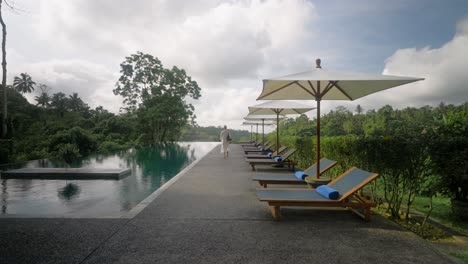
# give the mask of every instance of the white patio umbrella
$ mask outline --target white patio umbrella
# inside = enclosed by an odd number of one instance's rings
[[[262,144],[266,143],[265,142],[264,137],[264,127],[266,123],[264,122],[267,121],[271,121],[276,120],[276,116],[270,115],[246,115],[248,116],[244,117],[245,120],[254,121],[261,121],[262,127]],[[285,116],[280,116],[279,119],[285,118]],[[271,125],[271,124],[272,123],[268,124]]]
[[[257,127],[256,136],[256,141],[258,141],[257,137],[258,133],[258,125],[260,124],[264,125],[265,126],[272,126],[275,124],[271,123],[264,123],[264,120],[263,123],[264,124],[260,123],[260,120],[254,120],[250,121],[245,121],[240,125],[250,125],[251,127],[251,141],[253,137],[253,126],[255,125]]]
[[[255,115],[276,115],[277,126],[276,149],[278,150],[280,146],[279,143],[279,116],[282,115],[298,114],[302,114],[311,110],[315,109],[315,107],[311,107],[303,104],[291,101],[268,101],[263,103],[256,105],[248,107],[250,116]]]
[[[420,80],[424,80],[424,78],[417,78],[353,72],[345,72],[322,69],[320,64],[322,60],[316,59],[316,68],[312,70],[282,77],[263,80],[263,89],[257,100],[316,100],[317,104],[317,128],[316,132],[317,136],[316,174],[318,179],[320,176],[320,162],[320,104],[321,100],[355,100],[370,94],[391,88]]]

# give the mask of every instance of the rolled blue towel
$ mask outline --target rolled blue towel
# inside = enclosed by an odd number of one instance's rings
[[[274,153],[271,152],[267,153],[268,158],[269,157],[272,157],[272,154]]]
[[[265,151],[266,149],[262,147],[263,148],[260,148],[261,151]]]
[[[336,190],[326,185],[322,185],[318,187],[317,186],[316,190],[319,194],[326,198],[334,200],[338,199],[340,196],[339,192]]]
[[[278,156],[273,159],[277,162],[281,162],[282,160],[282,158]]]
[[[295,174],[296,177],[301,180],[304,180],[307,175],[308,177],[308,174],[307,174],[302,171],[296,171]]]

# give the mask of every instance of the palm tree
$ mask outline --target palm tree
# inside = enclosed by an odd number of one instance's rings
[[[45,92],[42,92],[39,96],[35,96],[35,99],[37,102],[36,106],[37,105],[47,108],[49,106],[50,106],[51,97]]]
[[[71,110],[77,112],[79,112],[83,107],[84,109],[84,103],[80,97],[79,97],[77,93],[73,93],[72,95],[69,95],[69,105]]]
[[[67,109],[67,102],[68,100],[65,94],[61,92],[59,92],[54,94],[53,94],[50,105],[57,111],[60,117],[63,117]]]
[[[34,91],[34,87],[36,84],[27,73],[22,73],[21,72],[20,77],[15,77],[14,79],[13,86],[18,92],[23,93],[32,93],[30,92]]]
[[[50,88],[47,86],[43,84],[39,84],[39,88],[41,91],[41,92],[39,96],[35,96],[35,99],[37,102],[36,106],[39,105],[46,108],[51,105],[50,104],[51,98],[48,92],[49,92]]]

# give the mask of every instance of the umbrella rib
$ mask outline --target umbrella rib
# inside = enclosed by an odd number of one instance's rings
[[[279,88],[264,95],[258,98],[258,99],[256,100],[261,99],[274,93],[278,92],[278,91],[283,89],[297,82],[291,82]]]
[[[317,92],[314,87],[311,81],[308,81],[309,84],[311,88],[314,93],[313,95],[316,96]]]
[[[319,96],[323,97],[323,95],[324,95],[330,91],[333,87],[333,83],[334,83],[333,81],[329,81],[327,85],[323,91],[323,93]]]
[[[345,95],[348,99],[352,101],[353,99],[339,86],[337,81],[332,81],[334,82],[331,82],[337,89]]]
[[[297,81],[294,82],[305,91],[313,96],[317,96],[316,95],[308,90],[307,89],[306,87],[305,87]],[[316,94],[315,90],[314,91]],[[313,90],[313,87],[312,88]]]

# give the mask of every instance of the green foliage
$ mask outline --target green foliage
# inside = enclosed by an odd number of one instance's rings
[[[105,153],[112,152],[120,150],[124,150],[129,148],[129,145],[123,144],[124,145],[111,141],[105,141],[99,144],[98,152],[101,153]]]
[[[381,177],[370,187],[375,191],[378,185],[379,189],[383,190],[384,198],[388,205],[389,214],[398,220],[402,214],[401,208],[407,208],[403,214],[409,215],[409,210],[416,196],[422,193],[432,196],[439,194],[450,193],[457,197],[466,197],[467,189],[467,133],[467,111],[468,103],[460,106],[446,105],[442,104],[435,108],[427,106],[419,108],[408,108],[397,111],[390,106],[385,106],[376,111],[372,110],[363,115],[361,107],[357,109],[358,114],[354,114],[340,106],[322,117],[321,144],[321,157],[325,157],[339,161],[331,173],[337,175],[354,166],[379,173]],[[308,141],[315,144],[315,120],[309,120],[305,115],[295,119],[288,119],[280,122],[280,144],[300,149],[293,158],[304,168],[315,162],[315,148]],[[269,140],[275,140],[276,132],[268,134]]]
[[[74,144],[71,144],[68,143],[64,144],[60,144],[56,146],[57,151],[54,152],[54,157],[60,160],[62,160],[68,164],[70,164],[74,161],[80,158],[81,156],[79,148]]]
[[[460,201],[468,202],[468,136],[468,105],[456,111],[451,111],[444,115],[442,119],[437,122],[438,126],[434,130],[430,143],[430,150],[435,172],[439,175],[443,177],[446,191],[451,195],[453,199]]]
[[[49,144],[49,151],[56,153],[61,154],[61,149],[64,145],[69,147],[69,145],[75,146],[78,151],[80,155],[86,155],[96,150],[97,150],[97,141],[95,137],[90,133],[86,130],[79,127],[70,128],[72,129],[57,132],[54,136],[51,137]],[[69,148],[67,151],[71,151]]]
[[[15,77],[14,79],[13,86],[18,92],[23,93],[32,93],[30,92],[34,91],[34,87],[36,84],[32,79],[27,73],[22,73],[21,72],[20,77]]]
[[[296,137],[295,139],[294,146],[297,150],[296,154],[295,154],[298,160],[298,162],[297,166],[301,168],[307,168],[314,163],[315,163],[315,154],[312,150],[314,147],[314,141],[312,137]]]
[[[462,252],[455,252],[449,253],[452,255],[462,260],[464,263],[468,263],[468,250],[466,250]]]
[[[188,76],[185,71],[174,66],[171,70],[164,68],[160,60],[151,55],[138,52],[129,56],[121,65],[121,76],[114,90],[114,94],[120,95],[124,98],[125,110],[129,113],[136,113],[138,118],[139,130],[143,132],[145,136],[139,138],[139,142],[143,144],[153,144],[158,142],[173,141],[177,140],[180,136],[181,130],[195,118],[193,105],[185,101],[186,96],[197,100],[200,96],[200,86]]]

